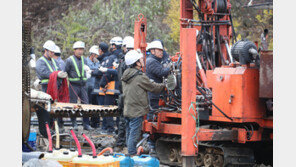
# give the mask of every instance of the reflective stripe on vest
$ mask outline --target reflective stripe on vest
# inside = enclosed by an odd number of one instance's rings
[[[107,89],[106,94],[110,95],[114,95],[116,90],[115,87],[115,81],[110,81],[107,85]]]
[[[99,92],[98,90],[99,95],[104,95],[102,96],[106,95],[104,91],[102,90],[104,89],[100,87]]]
[[[50,71],[50,72],[57,71],[57,67],[55,62],[51,57],[51,60],[55,68],[55,69],[54,71],[48,62],[44,57],[41,57],[41,59],[45,62],[48,67]],[[42,78],[41,83],[48,83],[49,79],[43,79]]]
[[[81,75],[78,67],[76,62],[73,55],[72,57],[71,55],[71,58],[73,62],[76,72],[79,78],[68,78],[70,82],[71,81],[78,81],[82,80],[86,81],[87,79],[88,78],[84,77],[84,57],[81,58],[82,66],[82,75]]]

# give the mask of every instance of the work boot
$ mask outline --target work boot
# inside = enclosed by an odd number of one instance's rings
[[[85,125],[83,128],[83,129],[89,131],[94,129],[89,125]]]

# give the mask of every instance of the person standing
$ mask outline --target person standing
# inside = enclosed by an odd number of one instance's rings
[[[98,69],[100,65],[100,61],[97,59],[99,55],[99,46],[95,45],[91,47],[89,51],[90,55],[87,59],[87,66],[90,68],[91,74],[94,73],[92,72]],[[97,98],[96,94],[93,93],[95,86],[96,80],[96,76],[94,75],[90,75],[92,76],[87,80],[86,87],[87,85],[87,91],[90,105],[91,104],[98,105]],[[91,117],[90,122],[91,127],[94,128],[98,128],[100,122],[99,121],[99,117]]]
[[[59,46],[56,45],[56,49],[54,53],[54,57],[53,57],[57,62],[61,70],[64,71],[65,69],[65,62],[62,60],[61,55],[61,51],[59,47]]]
[[[56,49],[56,46],[54,42],[50,40],[49,40],[45,42],[43,46],[43,56],[42,56],[37,60],[36,65],[36,70],[37,76],[39,79],[41,83],[42,91],[46,93],[50,74],[55,71],[59,71],[61,70],[57,62],[54,58],[54,53]],[[61,76],[62,72],[59,72],[61,73],[57,76]]]
[[[100,81],[100,86],[101,92],[102,90],[105,95],[104,102],[104,105],[116,105],[116,99],[117,99],[119,94],[120,94],[118,86],[118,73],[116,69],[118,68],[117,57],[116,55],[112,54],[106,58],[105,62],[102,63],[102,67],[98,68],[103,74],[103,75]],[[115,132],[114,123],[113,117],[105,117],[104,116],[102,125],[103,131],[103,133],[109,134],[113,134]],[[118,119],[118,123],[119,123],[119,119],[117,118]]]
[[[116,140],[116,146],[114,149],[115,152],[121,152],[126,142],[126,131],[125,119],[123,115],[123,108],[124,108],[123,104],[123,100],[122,81],[120,80],[124,72],[127,68],[127,64],[126,66],[124,59],[124,56],[120,57],[119,59],[118,74],[119,88],[120,94],[118,100],[118,107],[119,111],[121,114],[119,118],[118,131],[117,137]],[[123,43],[123,52],[125,56],[129,51],[134,49],[134,38],[129,36],[128,36],[124,38]]]
[[[74,55],[70,56],[66,61],[65,70],[68,74],[69,78],[69,87],[70,103],[77,103],[79,98],[82,104],[88,104],[89,102],[86,89],[86,83],[87,79],[86,74],[84,67],[86,60],[83,55],[85,47],[85,43],[81,41],[78,41],[74,43],[73,47],[74,51]],[[87,117],[83,117],[83,126],[85,130],[92,130],[92,129],[89,125],[89,118]],[[76,121],[76,117],[71,117],[72,124],[74,128],[74,129],[78,129],[77,123]]]
[[[91,69],[89,70],[93,71],[99,68],[100,64],[100,63],[97,58],[99,55],[99,47],[96,45],[95,45],[91,47],[89,51],[90,55],[87,59],[87,63],[85,64]],[[94,88],[95,82],[95,76],[91,76],[87,81],[86,85],[88,94],[89,102],[91,104],[97,104],[95,96],[92,93]]]
[[[104,91],[100,88],[100,84],[103,74],[99,69],[98,67],[96,70],[92,71],[91,75],[95,77],[95,83],[93,93],[96,97],[96,103],[99,105],[104,105],[105,95],[106,95]],[[99,67],[103,67],[105,65],[109,55],[110,55],[109,48],[108,44],[104,42],[100,42],[99,47],[99,54],[98,58],[99,62],[100,62]],[[100,122],[100,117],[92,117],[92,122],[94,126],[94,127],[99,126]],[[103,124],[101,128],[102,131],[105,131],[105,124]]]
[[[117,36],[118,37],[115,37],[110,40],[111,50],[111,54],[116,55],[118,60],[119,57],[120,59],[120,54],[122,54],[122,52],[123,52],[121,48],[123,43],[123,41],[121,37]]]
[[[261,35],[261,44],[262,50],[268,50],[268,29],[264,29],[264,31]]]
[[[58,74],[58,78],[65,78],[67,77],[67,73],[60,71],[61,70],[58,64],[54,58],[54,53],[56,49],[56,46],[54,42],[50,40],[49,40],[44,43],[43,48],[43,56],[42,56],[37,60],[36,65],[36,72],[37,76],[41,83],[41,87],[43,92],[47,93],[48,84],[50,76],[54,71],[59,71]],[[45,123],[48,122],[51,128],[53,124],[53,119],[49,114],[47,111],[40,107],[39,106],[40,110],[37,113],[39,124],[39,129],[41,134],[46,137],[47,136],[45,127]],[[58,87],[60,85],[59,81],[58,83]]]
[[[162,83],[163,81],[163,77],[165,77],[169,75],[170,69],[171,68],[170,65],[172,64],[168,64],[167,67],[164,67],[163,64],[161,64],[163,56],[163,47],[160,41],[152,41],[150,45],[150,49],[152,52],[150,53],[155,53],[149,56],[146,61],[146,72],[147,76],[155,82],[158,83]],[[158,109],[159,107],[159,102],[160,94],[158,93],[149,93],[149,99],[150,105],[152,109],[151,110],[147,116],[147,120],[149,121],[153,121],[153,117],[154,111]]]
[[[137,153],[136,146],[137,143],[140,138],[143,118],[144,114],[145,116],[149,111],[148,92],[159,93],[165,88],[165,84],[160,84],[153,82],[142,72],[142,68],[144,65],[143,56],[140,51],[131,50],[126,54],[125,59],[125,63],[130,67],[125,70],[121,79],[122,80],[124,103],[124,116],[126,119],[126,141],[128,149],[128,153],[132,156]]]

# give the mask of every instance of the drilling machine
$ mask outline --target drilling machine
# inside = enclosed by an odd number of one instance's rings
[[[229,0],[180,0],[180,52],[171,58],[174,64],[171,74],[165,79],[166,89],[162,96],[159,109],[155,114],[152,123],[144,119],[142,132],[150,134],[150,140],[154,141],[156,153],[161,163],[173,166],[203,166],[207,167],[238,166],[252,166],[256,163],[272,164],[273,151],[272,146],[273,141],[272,78],[272,51],[265,51],[258,53],[257,47],[253,42],[246,40],[237,41],[231,17],[231,5]],[[135,49],[141,49],[145,54],[147,27],[146,18],[141,13],[135,23]],[[197,13],[199,20],[193,20],[194,9]],[[232,49],[229,45],[232,39]]]

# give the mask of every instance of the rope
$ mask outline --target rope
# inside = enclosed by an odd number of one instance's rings
[[[193,137],[192,136],[193,143],[196,149],[197,147],[198,149],[198,139],[197,134],[199,130],[200,125],[199,116],[199,112],[196,110],[198,110],[197,103],[195,102],[191,102],[190,106],[189,107],[188,111],[195,121],[196,123],[195,133]],[[191,113],[190,110],[193,109],[194,114]],[[195,103],[196,108],[195,110],[194,105]],[[195,141],[196,139],[196,143]]]
[[[88,103],[82,100],[81,99],[77,94],[73,88],[70,82],[69,81],[69,85],[76,96],[77,98],[78,99],[85,104],[89,104]]]

